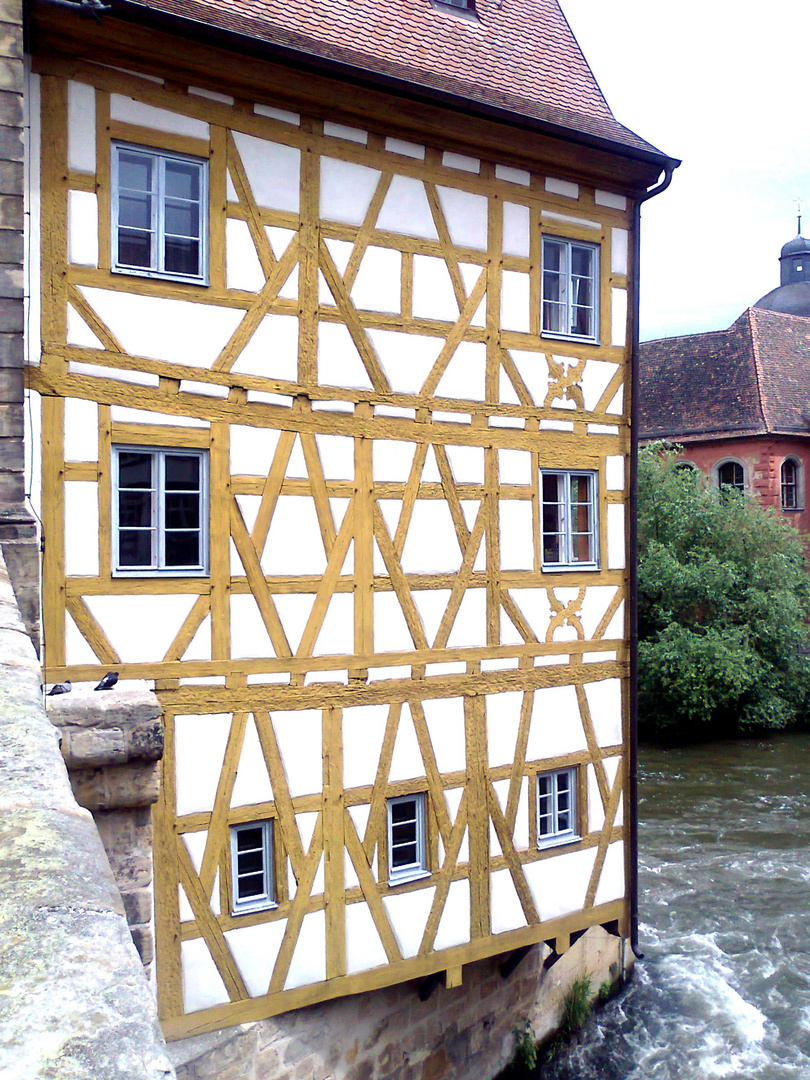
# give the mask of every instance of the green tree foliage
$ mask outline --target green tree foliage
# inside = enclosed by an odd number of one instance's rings
[[[680,739],[786,727],[807,718],[810,681],[808,626],[810,619],[810,581],[804,544],[794,528],[750,497],[729,489],[717,493],[698,471],[677,466],[677,452],[658,446],[642,449],[639,459],[639,716],[642,733]]]

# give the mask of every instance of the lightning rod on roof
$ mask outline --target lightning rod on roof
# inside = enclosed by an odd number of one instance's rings
[[[797,235],[801,237],[802,231],[802,224],[801,199],[797,197],[796,201],[797,207],[797,217],[798,221],[797,228]]]

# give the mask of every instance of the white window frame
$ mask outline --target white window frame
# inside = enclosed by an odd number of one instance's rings
[[[780,507],[783,512],[789,513],[800,512],[804,510],[804,479],[802,462],[796,457],[790,454],[782,462],[780,466]],[[787,507],[784,502],[784,481],[783,470],[787,464],[792,465],[795,471],[795,504]]]
[[[208,160],[161,149],[114,141],[111,146],[112,159],[111,164],[111,272],[115,273],[204,285],[209,285],[208,268],[209,188],[208,173]],[[155,238],[153,257],[155,265],[149,268],[132,266],[119,262],[118,253],[119,227],[119,155],[120,151],[140,153],[152,157],[157,163],[157,189],[153,197],[152,228]],[[165,164],[168,160],[184,162],[200,166],[200,245],[198,274],[184,274],[163,269],[162,264],[165,257]]]
[[[542,258],[540,310],[541,337],[565,340],[575,340],[593,343],[598,343],[600,339],[600,245],[588,242],[544,235],[541,239]],[[572,248],[583,248],[592,252],[593,258],[591,283],[593,300],[592,311],[592,333],[583,335],[570,331],[553,331],[544,328],[545,305],[546,247],[551,244],[559,246],[563,253],[564,307],[564,322],[570,328],[572,321]]]
[[[745,466],[743,462],[735,458],[730,457],[723,459],[716,463],[713,470],[715,482],[717,487],[720,492],[727,488],[732,490],[744,492],[748,490],[748,474]],[[729,485],[721,483],[720,476],[720,470],[727,465],[736,465],[742,470],[743,480],[742,488],[737,488],[736,485]]]
[[[112,572],[114,577],[166,577],[208,576],[209,495],[208,468],[208,452],[203,449],[193,449],[177,447],[155,447],[144,445],[114,445],[112,450]],[[152,564],[147,567],[120,566],[119,553],[119,453],[136,453],[147,454],[152,457],[152,480],[154,495],[152,510],[152,525],[156,542],[152,549]],[[200,533],[200,564],[184,566],[165,566],[165,459],[167,455],[195,457],[199,462]]]
[[[230,826],[231,878],[231,899],[232,915],[239,915],[257,911],[275,909],[278,905],[275,899],[274,888],[273,847],[274,831],[272,818],[267,820],[246,822]],[[262,893],[242,899],[239,895],[239,864],[238,837],[240,832],[260,828],[262,832],[261,848],[262,854]]]
[[[543,570],[590,570],[599,569],[599,526],[598,473],[588,470],[570,470],[540,469],[540,544],[541,564]],[[572,506],[570,496],[570,480],[572,476],[586,477],[589,485],[589,504],[591,508],[592,522],[591,534],[593,559],[587,561],[580,561],[573,558]],[[564,557],[557,562],[545,561],[544,546],[543,509],[546,504],[543,498],[543,481],[546,476],[558,477],[558,501],[556,505],[562,505],[562,528],[561,547],[564,547]],[[560,479],[562,479],[562,500],[559,500]]]
[[[537,844],[538,849],[560,846],[576,842],[581,839],[578,827],[578,767],[572,766],[567,768],[538,773],[536,779],[535,805],[536,809]],[[541,835],[541,787],[541,780],[548,780],[550,784],[551,813],[552,831]],[[561,811],[559,805],[559,780],[562,775],[567,775],[569,781],[570,807],[568,811]],[[563,829],[558,827],[559,817],[564,812],[568,814],[569,826]]]
[[[426,804],[426,796],[424,792],[387,799],[387,837],[388,859],[388,880],[390,885],[396,885],[431,875],[427,863]],[[413,863],[395,868],[393,864],[393,806],[413,803],[415,808],[417,856]]]

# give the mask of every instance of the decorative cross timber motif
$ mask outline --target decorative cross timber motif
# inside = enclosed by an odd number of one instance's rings
[[[553,613],[547,630],[545,639],[546,643],[552,642],[555,630],[567,626],[572,627],[576,632],[578,639],[584,639],[585,635],[580,616],[581,607],[584,600],[586,591],[585,587],[581,587],[576,597],[567,603],[558,600],[552,588],[546,590],[551,608]]]
[[[550,383],[543,405],[548,408],[557,399],[573,402],[580,409],[584,409],[584,401],[582,389],[579,383],[585,370],[586,360],[547,355]]]

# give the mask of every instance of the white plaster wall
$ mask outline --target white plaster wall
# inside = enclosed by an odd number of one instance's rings
[[[190,366],[210,367],[224,347],[244,316],[244,311],[183,301],[80,286],[80,290],[102,320],[119,340],[126,351],[132,354]]]
[[[65,635],[66,661],[68,665],[87,664],[95,664],[100,661],[79,631],[70,615],[66,613],[65,618]]]
[[[532,503],[527,500],[517,500],[499,499],[500,540],[501,568],[507,570],[532,570],[534,566],[533,515]]]
[[[440,258],[416,254],[413,259],[413,317],[449,322],[455,322],[459,315],[459,310],[446,262]]]
[[[372,389],[372,384],[365,366],[346,326],[340,323],[332,323],[320,322],[318,329],[318,380],[322,385],[364,389]]]
[[[419,778],[425,775],[426,770],[417,738],[411,714],[408,705],[403,704],[396,736],[389,775],[389,781],[393,783],[399,781]]]
[[[110,113],[111,119],[155,130],[207,140],[209,136],[209,124],[182,114],[151,106],[123,95],[113,94],[110,97]]]
[[[587,770],[588,814],[588,830],[592,832],[601,830],[604,825],[605,819],[604,809],[594,766],[589,763]]]
[[[484,484],[484,452],[482,447],[454,446],[447,445],[446,450],[454,479],[458,483]]]
[[[627,323],[627,290],[614,288],[611,291],[611,345],[623,347],[626,343]]]
[[[68,398],[64,400],[65,452],[65,460],[73,462],[96,462],[98,458],[98,406],[96,402],[74,398]]]
[[[528,207],[520,204],[505,202],[503,206],[503,250],[505,254],[521,257],[529,257],[530,251],[530,211]]]
[[[321,792],[322,788],[322,747],[321,714],[319,710],[301,710],[297,711],[277,711],[272,713],[272,721],[282,759],[291,797]]]
[[[401,297],[401,252],[371,245],[366,250],[351,292],[351,297],[356,307],[363,310],[398,313],[400,309]]]
[[[400,175],[394,175],[377,220],[377,229],[437,241],[438,237],[423,182],[413,178]]]
[[[231,640],[231,658],[240,659],[274,656],[275,652],[254,597],[249,594],[231,594],[230,601]]]
[[[453,881],[449,888],[446,903],[438,927],[434,945],[436,951],[464,944],[470,940],[470,887],[468,879]]]
[[[181,942],[181,956],[184,1011],[188,1013],[226,1003],[230,1000],[229,996],[206,944],[202,937]]]
[[[425,154],[425,147],[421,145],[411,142],[391,137],[386,137],[385,142],[385,148],[388,152],[399,154],[419,160],[424,160]]]
[[[312,654],[317,656],[332,655],[341,655],[351,651],[353,639],[354,621],[354,598],[352,594],[342,593],[332,595],[322,626],[312,650]],[[349,558],[352,554],[351,550],[343,568],[344,573],[350,572]]]
[[[305,914],[284,987],[285,990],[315,982],[323,981],[326,976],[326,958],[325,911],[319,910]]]
[[[347,436],[317,434],[315,437],[325,478],[329,480],[352,480],[354,475],[354,439]],[[331,500],[335,502],[343,500]]]
[[[480,172],[480,160],[466,155],[445,151],[442,156],[442,164],[446,167],[476,174]]]
[[[530,393],[535,405],[542,406],[545,400],[549,385],[549,378],[548,365],[545,354],[540,352],[510,349],[509,352],[523,381]]]
[[[501,307],[501,324],[503,329],[517,331],[526,333],[530,332],[530,306],[531,280],[528,274],[505,270],[502,274]]]
[[[627,207],[627,200],[625,196],[597,189],[596,188],[594,200],[596,204],[624,211]]]
[[[24,188],[24,214],[23,218],[24,248],[26,254],[25,273],[24,304],[26,332],[23,341],[27,363],[34,365],[39,364],[41,349],[40,331],[41,287],[41,210],[40,187],[41,155],[41,111],[40,76],[30,71],[30,61],[26,58],[23,63],[26,80],[26,92],[23,96]],[[93,141],[92,163],[94,168],[95,154]],[[93,140],[95,126],[93,122]]]
[[[414,643],[397,596],[394,592],[375,592],[373,599],[374,613],[374,651],[378,653],[391,652],[401,652],[414,648]],[[382,564],[376,572],[384,573]],[[375,555],[379,553],[375,544]]]
[[[297,212],[299,207],[300,173],[300,152],[297,148],[261,139],[238,131],[233,133],[235,142],[244,166],[255,200],[259,206],[284,211]]]
[[[420,392],[444,344],[444,340],[437,337],[409,334],[386,330],[370,329],[368,335],[372,342],[393,390],[400,393],[415,394]]]
[[[418,953],[434,897],[435,887],[430,886],[412,892],[402,893],[391,892],[383,898],[383,903],[403,958],[407,959],[414,956]]]
[[[487,643],[486,624],[486,590],[482,588],[468,588],[465,592],[457,613],[448,641],[448,648],[485,647]]]
[[[67,304],[67,313],[66,340],[68,344],[75,345],[86,348],[103,349],[103,344],[72,305]]]
[[[68,194],[68,256],[71,263],[92,267],[98,267],[98,203],[96,193],[72,190]]]
[[[97,576],[99,572],[99,524],[98,483],[69,481],[64,484],[65,498],[65,572],[67,576]]]
[[[429,590],[412,590],[412,597],[423,625],[428,643],[432,644],[435,639],[440,623],[450,597],[450,589],[433,589]]]
[[[486,344],[462,341],[456,348],[455,352],[440,380],[435,391],[436,396],[466,400],[481,401],[485,400],[486,358]]]
[[[326,557],[313,499],[304,496],[279,496],[260,564],[267,575],[322,575],[326,568]]]
[[[464,702],[462,698],[435,699],[426,700],[423,704],[428,732],[439,772],[446,773],[466,770]]]
[[[346,951],[347,973],[351,974],[388,964],[387,956],[372,916],[367,904],[362,902],[346,905]]]
[[[605,460],[605,483],[607,490],[624,490],[625,468],[624,457],[621,455],[608,455]]]
[[[517,691],[511,691],[506,693],[487,695],[486,701],[488,754],[489,768],[511,764],[514,760],[524,693]]]
[[[528,761],[549,758],[586,749],[587,745],[578,707],[575,688],[570,685],[540,689],[535,692],[526,756]]]
[[[68,167],[79,172],[96,173],[96,137],[95,88],[86,84],[76,82],[71,80],[68,84]]]
[[[267,993],[273,968],[275,964],[287,924],[286,918],[225,931],[224,936],[251,997],[259,997]]]
[[[359,226],[364,220],[381,175],[379,171],[365,166],[327,157],[321,157],[320,214],[323,219]]]
[[[323,128],[324,135],[346,140],[357,143],[362,145],[366,145],[368,140],[368,133],[364,130],[328,121],[324,121]]]
[[[197,598],[192,595],[133,595],[129,596],[87,596],[85,603],[104,630],[124,663],[145,663],[162,660]]]
[[[486,197],[459,189],[439,186],[437,191],[447,224],[450,237],[454,245],[481,250],[487,249],[488,201]]]
[[[373,784],[376,774],[389,712],[389,705],[373,705],[343,708],[343,782],[346,789],[365,786]]]
[[[579,383],[583,392],[583,400],[586,411],[593,411],[612,378],[620,365],[604,361],[588,359]]]
[[[231,797],[231,806],[236,807],[272,801],[273,792],[255,722],[252,714],[247,719],[244,738]]]
[[[253,108],[255,114],[260,115],[279,120],[288,124],[297,126],[301,123],[299,114],[290,111],[259,103],[255,103]]]
[[[532,481],[532,454],[527,451],[507,449],[498,449],[498,457],[499,477],[501,484],[531,485]]]
[[[402,568],[405,573],[420,572],[443,572],[456,570],[461,566],[462,554],[448,505],[444,500],[433,500],[417,499],[415,504],[402,555]]]
[[[625,565],[625,526],[624,505],[610,503],[607,508],[608,569],[623,569]]]
[[[165,414],[155,411],[142,410],[113,405],[111,409],[111,420],[126,423],[189,427],[204,429],[210,427],[210,422],[196,417],[179,415]]]
[[[589,586],[586,590],[580,611],[580,616],[586,640],[592,638],[598,624],[618,591],[616,586],[598,585],[600,586]]]
[[[625,888],[624,857],[624,847],[623,842],[617,841],[608,846],[601,876],[596,892],[594,903],[598,905],[606,903],[624,896]]]
[[[546,177],[545,182],[545,190],[550,193],[562,195],[575,200],[579,198],[579,185],[575,183],[551,177]]]
[[[199,715],[179,715],[175,717],[175,739],[177,814],[181,816],[186,814],[210,811],[213,807],[231,724],[231,714],[203,714]]]
[[[492,874],[490,882],[491,924],[493,934],[499,934],[514,930],[526,925],[526,919],[509,870],[503,869]]]
[[[265,378],[297,382],[298,364],[298,318],[293,316],[272,313],[265,316],[243,349],[232,368],[232,372],[256,375]]]
[[[512,183],[518,184],[524,186],[529,186],[531,182],[531,175],[528,171],[500,164],[496,164],[495,169],[496,178]]]
[[[628,245],[629,235],[627,230],[623,229],[613,228],[611,231],[611,269],[613,273],[626,275],[628,271]]]
[[[620,679],[610,679],[585,684],[584,689],[594,727],[597,744],[601,746],[619,745],[622,741],[621,684]]]
[[[226,222],[226,254],[227,288],[257,292],[265,285],[265,278],[247,222],[230,218]]]
[[[524,865],[524,871],[541,921],[557,918],[583,908],[596,854],[596,847],[560,855]]]
[[[551,618],[551,609],[546,591],[541,588],[528,588],[524,589],[512,588],[509,593],[526,619],[540,642],[545,641],[546,634]]]

